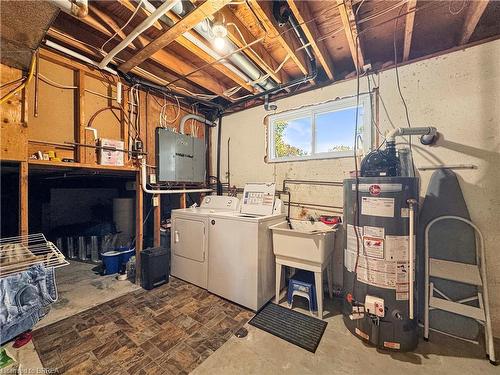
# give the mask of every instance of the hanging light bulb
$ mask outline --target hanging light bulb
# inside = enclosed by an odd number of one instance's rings
[[[217,50],[223,50],[226,45],[226,38],[228,33],[227,29],[223,15],[218,14],[215,18],[212,27],[212,31],[214,38],[213,44]]]

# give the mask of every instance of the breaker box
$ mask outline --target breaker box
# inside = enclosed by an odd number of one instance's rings
[[[161,128],[156,128],[156,146],[157,178],[158,182],[195,182],[200,183],[205,181],[206,173],[206,149],[205,140],[177,133],[169,129]]]

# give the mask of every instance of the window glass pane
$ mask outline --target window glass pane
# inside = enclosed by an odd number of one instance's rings
[[[356,112],[356,107],[330,112],[321,113],[316,115],[316,132],[315,136],[316,146],[316,153],[325,153],[347,151],[353,150]],[[362,107],[359,107],[358,118],[358,134],[362,134],[363,130],[363,112]]]
[[[274,120],[273,125],[275,156],[278,158],[283,157],[306,156],[311,154],[312,129],[310,117],[305,117],[303,118]]]

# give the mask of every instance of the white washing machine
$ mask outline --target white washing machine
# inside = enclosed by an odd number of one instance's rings
[[[259,187],[254,184],[248,189],[246,185],[240,212],[217,212],[209,215],[209,225],[208,286],[209,291],[248,308],[257,311],[275,295],[275,259],[272,247],[272,234],[269,227],[283,221],[286,216],[281,209],[281,201],[274,199],[274,185],[272,193],[265,192],[262,195],[258,192],[254,194],[257,198],[252,198],[251,207],[245,204],[245,200],[250,204],[248,190],[258,191]],[[268,207],[267,210],[259,207],[260,203]],[[267,197],[272,194],[272,203]],[[259,197],[263,199],[259,203]]]
[[[206,196],[199,207],[172,210],[171,217],[171,275],[206,289],[208,284],[207,276],[208,272],[208,219],[210,214],[237,212],[239,205],[239,199],[234,197],[220,196]]]

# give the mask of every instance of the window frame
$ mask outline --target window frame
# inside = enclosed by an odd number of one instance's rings
[[[356,97],[346,97],[323,103],[283,112],[269,116],[268,121],[268,135],[267,140],[268,154],[267,163],[274,163],[296,161],[344,158],[354,156],[354,150],[350,151],[340,151],[316,153],[316,116],[326,113],[339,111],[356,107]],[[274,122],[278,120],[291,120],[298,119],[310,116],[311,122],[311,155],[277,157],[275,154]],[[373,114],[372,107],[372,98],[370,93],[366,93],[359,96],[359,106],[363,108],[364,113],[362,122],[357,124],[363,127],[362,137],[363,141],[362,147],[365,153],[371,151],[372,141],[372,118]]]

